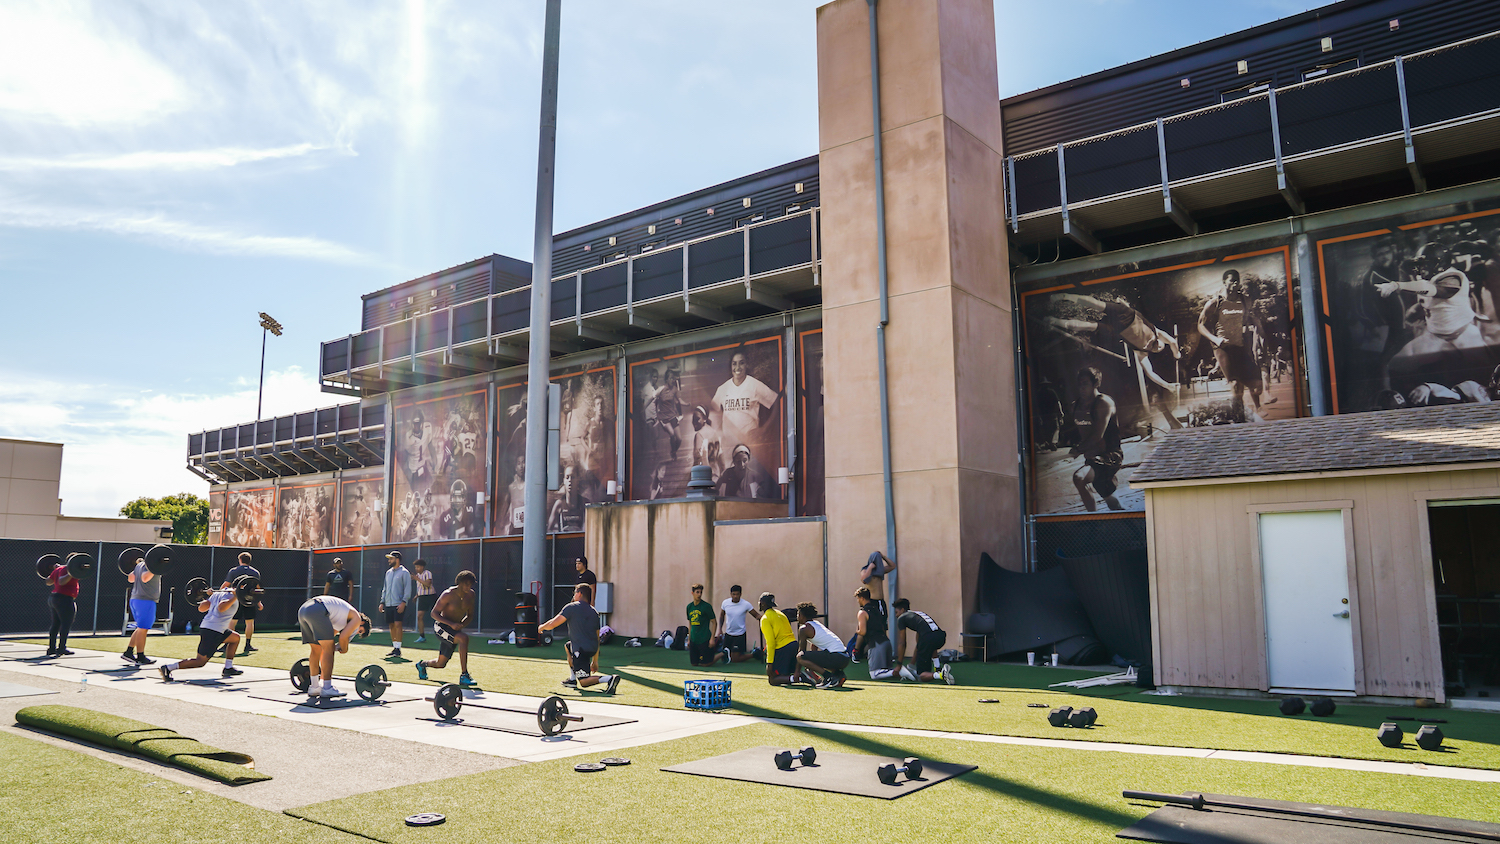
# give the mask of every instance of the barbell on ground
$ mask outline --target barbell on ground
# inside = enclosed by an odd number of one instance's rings
[[[923,763],[918,757],[907,757],[901,766],[889,763],[877,767],[877,775],[881,783],[888,785],[895,784],[899,774],[904,774],[908,780],[920,779],[923,772]]]
[[[450,683],[440,687],[433,697],[424,699],[433,703],[435,712],[442,720],[450,721],[455,719],[463,707],[471,706],[483,709],[521,714],[534,714],[527,710],[463,701],[461,686]],[[562,697],[552,696],[542,701],[535,711],[538,727],[544,735],[551,736],[562,732],[568,723],[584,721],[582,716],[569,714],[567,703]]]
[[[81,579],[89,573],[93,566],[93,560],[89,554],[81,552],[69,553],[65,561],[58,554],[45,554],[38,558],[36,564],[37,575],[44,579],[49,577],[58,565],[66,565],[69,575],[76,579]]]
[[[814,747],[809,746],[802,748],[796,753],[789,750],[783,750],[775,754],[774,759],[777,768],[784,771],[792,768],[794,761],[800,761],[803,767],[810,766],[816,764],[817,753]]]
[[[386,671],[379,664],[370,664],[361,669],[355,676],[355,691],[360,698],[369,702],[376,702],[392,684],[388,681]],[[289,672],[292,685],[299,692],[307,692],[311,685],[312,680],[308,659],[299,659],[292,667]]]

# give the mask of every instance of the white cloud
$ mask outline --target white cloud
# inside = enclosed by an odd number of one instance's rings
[[[208,485],[185,468],[186,436],[205,429],[249,421],[255,417],[256,383],[242,380],[218,394],[140,392],[128,386],[105,384],[69,384],[7,373],[0,374],[0,436],[63,443],[65,447],[61,494],[64,516],[116,516],[121,505],[139,496],[157,497],[184,491],[205,495]],[[315,378],[299,368],[266,373],[264,416],[269,417],[337,403],[320,391]]]
[[[375,259],[346,245],[314,237],[261,235],[176,220],[160,213],[121,209],[94,210],[79,208],[37,206],[8,201],[0,204],[0,226],[24,228],[96,231],[140,238],[191,250],[223,255],[295,258],[349,264],[371,264]]]
[[[0,4],[0,113],[71,125],[146,123],[185,109],[189,103],[188,88],[171,71],[136,44],[116,37],[85,7],[59,2],[19,3]]]
[[[233,167],[250,163],[307,156],[331,148],[309,143],[269,148],[226,147],[211,149],[172,151],[147,151],[118,154],[76,154],[59,157],[0,157],[0,171],[75,170],[117,171],[158,170],[199,170]],[[346,148],[344,154],[355,154]]]

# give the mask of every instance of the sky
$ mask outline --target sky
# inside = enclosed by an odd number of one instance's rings
[[[0,437],[64,442],[62,514],[109,517],[135,497],[208,490],[185,466],[186,434],[254,420],[262,340],[257,313],[267,311],[286,327],[265,349],[264,416],[330,406],[350,400],[318,390],[317,344],[359,330],[359,295],[496,252],[531,260],[543,4],[538,0],[250,0],[164,3],[0,0],[0,285],[10,318],[0,334]],[[555,227],[559,232],[817,152],[815,12],[820,0],[563,0]],[[1298,0],[1054,0],[996,0],[1000,95],[1017,94],[1280,18],[1319,5]]]

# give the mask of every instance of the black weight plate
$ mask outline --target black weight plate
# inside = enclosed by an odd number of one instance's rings
[[[406,826],[427,826],[440,824],[445,821],[445,816],[438,813],[421,813],[405,818]]]
[[[538,725],[541,732],[547,736],[556,735],[562,731],[566,723],[560,716],[568,714],[568,708],[565,700],[557,696],[550,696],[538,707],[537,714]]]
[[[600,760],[600,764],[611,767],[620,766],[625,766],[631,764],[631,762],[628,758],[618,757],[608,757]]]
[[[62,560],[60,556],[56,554],[45,554],[38,558],[36,564],[36,570],[38,575],[44,579],[50,576],[57,566],[62,564]]]
[[[606,770],[606,765],[596,763],[579,763],[574,766],[574,770],[580,772],[597,772]]]
[[[201,577],[196,577],[189,580],[184,587],[184,595],[189,603],[197,604],[206,599],[208,591],[208,585],[206,580]]]
[[[382,696],[385,690],[386,673],[380,665],[370,664],[361,669],[356,676],[355,686],[357,695],[367,701],[376,701]]]
[[[433,698],[434,708],[437,715],[444,720],[452,720],[457,716],[462,706],[462,695],[461,688],[456,684],[449,683],[442,686],[438,689]]]
[[[289,672],[291,682],[297,692],[306,692],[310,686],[311,682],[311,678],[308,661],[307,659],[302,659],[295,662]]]
[[[134,573],[135,568],[139,561],[145,557],[145,552],[138,548],[134,547],[130,547],[121,552],[118,558],[117,563],[118,567],[122,574],[129,575]]]
[[[145,553],[145,560],[148,567],[153,574],[162,575],[171,567],[171,546],[157,544]]]
[[[93,559],[88,553],[76,552],[68,555],[66,564],[70,575],[76,579],[80,579],[88,574],[93,569]]]

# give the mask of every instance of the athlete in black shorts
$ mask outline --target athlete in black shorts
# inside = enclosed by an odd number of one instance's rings
[[[455,585],[444,591],[438,598],[432,612],[434,630],[440,640],[439,655],[437,659],[417,661],[415,665],[419,678],[426,681],[428,668],[445,668],[456,649],[459,655],[461,672],[459,683],[463,688],[477,685],[467,671],[467,660],[470,637],[462,628],[473,615],[476,595],[475,590],[477,579],[473,572],[465,570],[460,572],[455,579]]]
[[[564,685],[580,689],[606,683],[605,694],[614,694],[620,680],[619,675],[598,675],[597,670],[599,643],[599,614],[592,608],[593,587],[586,582],[575,585],[572,602],[563,607],[557,615],[539,626],[539,631],[549,631],[567,624],[569,638],[566,651],[571,677]]]
[[[940,678],[950,686],[956,683],[951,666],[945,664],[939,669],[934,665],[936,655],[946,642],[946,634],[928,614],[911,610],[910,603],[906,598],[900,598],[891,605],[898,614],[896,621],[897,638],[894,662],[902,679],[917,682],[930,682]],[[908,629],[915,634],[915,653],[912,665],[903,665]]]

